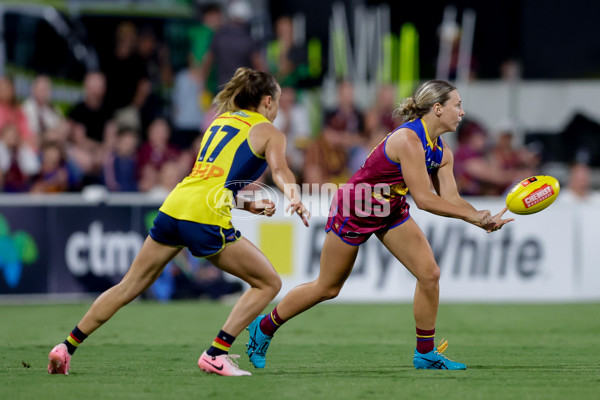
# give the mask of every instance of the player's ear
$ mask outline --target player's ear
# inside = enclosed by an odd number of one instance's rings
[[[270,108],[272,101],[272,96],[268,95],[267,94],[263,100],[264,104],[265,104],[266,108]]]

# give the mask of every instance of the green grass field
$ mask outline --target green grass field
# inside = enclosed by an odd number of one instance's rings
[[[520,305],[441,305],[436,338],[446,337],[450,344],[447,355],[470,366],[466,371],[417,371],[413,369],[414,329],[410,304],[323,304],[291,321],[277,333],[269,351],[266,370],[255,370],[244,355],[239,364],[254,373],[252,377],[230,378],[203,374],[196,365],[199,355],[212,342],[231,306],[205,302],[179,302],[164,304],[137,302],[126,307],[85,342],[73,357],[70,376],[51,376],[46,373],[47,355],[52,346],[63,340],[90,304],[48,305],[0,305],[0,399],[221,399],[597,399],[600,392],[600,304]],[[247,334],[244,330],[232,348],[232,353],[244,354]]]

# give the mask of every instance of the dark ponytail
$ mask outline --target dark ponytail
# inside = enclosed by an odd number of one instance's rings
[[[244,67],[240,67],[236,71],[233,77],[215,97],[213,103],[217,108],[219,114],[225,112],[243,109],[256,110],[264,96],[270,96],[275,97],[277,92],[278,84],[274,77],[267,73],[258,71]]]

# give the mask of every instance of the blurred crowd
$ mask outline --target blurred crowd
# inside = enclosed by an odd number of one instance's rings
[[[251,39],[248,23],[252,11],[247,3],[237,0],[224,9],[218,4],[204,4],[199,14],[198,23],[189,29],[188,65],[180,70],[173,70],[169,61],[169,49],[150,28],[137,26],[128,20],[120,23],[114,33],[113,53],[101,60],[101,69],[87,73],[82,83],[82,100],[61,110],[52,101],[52,83],[48,76],[39,75],[32,81],[30,97],[17,99],[14,85],[9,76],[0,76],[0,187],[2,192],[54,193],[80,190],[90,185],[101,185],[111,192],[142,192],[163,197],[192,169],[204,130],[216,115],[210,103],[220,86],[229,80],[236,68],[246,66],[272,73],[282,85],[279,115],[273,124],[286,134],[288,162],[300,183],[343,183],[360,167],[372,149],[402,122],[392,113],[399,102],[393,86],[380,86],[370,109],[361,109],[357,106],[355,89],[351,81],[340,80],[337,84],[337,97],[334,108],[319,107],[316,129],[301,81],[307,78],[306,49],[294,40],[293,19],[285,15],[273,22],[273,39],[264,46]],[[454,148],[457,183],[462,195],[502,195],[516,181],[539,172],[541,157],[536,152],[514,145],[511,131],[489,133],[479,122],[466,120],[458,131]]]

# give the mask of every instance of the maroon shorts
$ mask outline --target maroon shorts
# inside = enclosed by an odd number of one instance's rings
[[[401,199],[393,199],[389,213],[383,216],[370,215],[364,216],[359,213],[347,209],[343,212],[343,200],[335,198],[332,203],[328,220],[325,228],[326,232],[331,231],[340,237],[345,243],[356,246],[366,242],[373,233],[389,230],[402,224],[410,218],[409,210],[409,206],[403,195]]]

